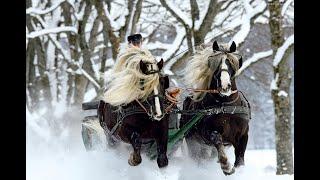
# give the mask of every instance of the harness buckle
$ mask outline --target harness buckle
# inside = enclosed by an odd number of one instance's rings
[[[223,105],[220,109],[219,107],[219,112],[224,114],[226,111],[225,112],[225,107]]]

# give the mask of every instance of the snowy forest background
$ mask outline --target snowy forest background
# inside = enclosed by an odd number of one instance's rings
[[[252,117],[249,134],[248,149],[275,149],[275,118],[271,90],[271,86],[273,78],[273,63],[271,43],[271,36],[268,21],[269,13],[266,0],[167,0],[26,0],[26,75],[27,143],[38,144],[45,141],[53,147],[52,137],[58,137],[68,142],[68,149],[72,146],[74,138],[80,139],[80,123],[86,113],[81,110],[81,103],[86,102],[99,98],[108,80],[110,69],[113,65],[117,56],[118,50],[122,43],[126,43],[126,36],[135,33],[141,33],[144,38],[143,47],[149,49],[157,59],[163,58],[165,62],[164,72],[170,75],[171,86],[184,86],[180,81],[181,71],[190,56],[194,50],[194,46],[202,43],[235,41],[239,51],[243,56],[244,63],[237,80],[238,89],[245,93],[252,107]],[[294,24],[294,0],[284,0],[282,4],[282,10],[284,35],[290,46],[293,42]],[[289,92],[293,113],[294,107],[293,80]],[[294,79],[293,68],[294,58],[291,52],[290,57],[290,67],[292,71],[292,79]]]

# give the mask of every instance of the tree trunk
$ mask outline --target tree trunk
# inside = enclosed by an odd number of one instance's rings
[[[277,159],[277,170],[276,174],[280,175],[283,174],[293,174],[293,163],[292,148],[291,125],[291,108],[289,91],[291,80],[291,72],[289,64],[289,56],[293,48],[291,47],[287,49],[285,54],[278,65],[274,67],[274,76],[276,84],[276,88],[273,88],[271,92],[274,104],[275,116],[276,145]],[[271,33],[271,44],[274,53],[273,58],[279,47],[281,47],[284,42],[283,28],[282,27],[281,5],[279,1],[275,0],[276,1],[269,2],[268,6],[270,14],[269,20],[269,24]]]
[[[87,43],[85,37],[85,27],[91,13],[92,4],[88,1],[87,2],[84,13],[83,20],[79,22],[79,30],[78,28],[79,36],[79,45],[81,49],[82,52],[83,64],[82,68],[86,71],[94,78],[94,74],[92,69],[91,56],[88,44]],[[75,92],[74,103],[75,105],[79,105],[83,102],[86,89],[87,86],[89,82],[87,78],[83,75],[82,74],[78,74],[76,75],[75,76]]]
[[[135,10],[132,21],[132,25],[130,34],[132,34],[136,33],[136,25],[139,20],[141,14],[142,8],[142,4],[143,0],[138,0],[135,7]]]
[[[77,35],[70,32],[65,33],[67,34],[68,42],[70,47],[70,51],[71,59],[78,61],[80,56],[78,39]],[[63,12],[64,22],[66,26],[73,26],[72,16],[71,16],[74,10],[70,4],[69,2],[63,2],[61,6],[63,10]],[[68,83],[67,81],[68,86],[67,97],[66,101],[69,106],[72,102],[71,101],[74,94],[75,89],[74,85],[75,77],[73,73],[68,73]],[[73,67],[72,65],[68,65],[67,69],[77,69],[77,67]]]
[[[198,30],[194,30],[194,39],[195,45],[199,45],[205,42],[204,41],[204,40],[207,34],[207,33],[211,31],[211,27],[217,14],[219,13],[224,2],[219,2],[218,4],[217,0],[211,0],[209,4],[208,10],[205,16],[203,21]]]
[[[29,39],[26,52],[26,61],[27,65],[26,78],[26,83],[29,93],[28,102],[29,110],[32,111],[38,108],[41,101],[43,105],[50,105],[51,99],[51,94],[49,88],[49,80],[46,74],[46,60],[45,53],[43,48],[42,43],[39,37],[34,37],[36,38]],[[29,32],[35,31],[32,25],[32,17],[29,15],[27,15],[26,20],[26,24]],[[31,7],[32,5],[31,0],[26,0],[26,7]],[[37,65],[34,64],[35,58],[37,58]],[[39,74],[37,77],[36,73],[36,69],[38,70]],[[43,98],[40,97],[43,96]]]
[[[106,15],[104,9],[104,3],[100,0],[95,0],[95,5],[98,15],[101,20],[103,24],[103,25],[107,31],[110,43],[112,44],[111,49],[112,47],[112,57],[115,61],[117,57],[120,44],[120,39],[116,35],[114,32],[113,28],[110,21]]]

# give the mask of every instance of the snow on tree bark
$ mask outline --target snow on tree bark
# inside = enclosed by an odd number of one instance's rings
[[[293,161],[292,148],[291,125],[291,111],[290,96],[289,91],[291,80],[291,70],[289,64],[289,56],[294,46],[290,46],[286,51],[281,60],[274,68],[274,76],[278,75],[277,81],[274,82],[275,84],[271,91],[272,96],[274,104],[275,118],[276,141],[277,163],[277,174],[293,174]],[[284,35],[282,25],[281,4],[278,0],[274,0],[268,3],[268,7],[270,14],[269,21],[269,25],[271,32],[271,43],[274,54],[273,58],[277,52],[284,42]],[[283,95],[284,91],[288,96],[279,95],[281,91]]]

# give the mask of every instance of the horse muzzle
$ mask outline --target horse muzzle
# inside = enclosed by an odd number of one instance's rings
[[[232,84],[228,84],[226,88],[219,88],[218,91],[220,95],[225,96],[230,96],[232,94],[231,85]]]

